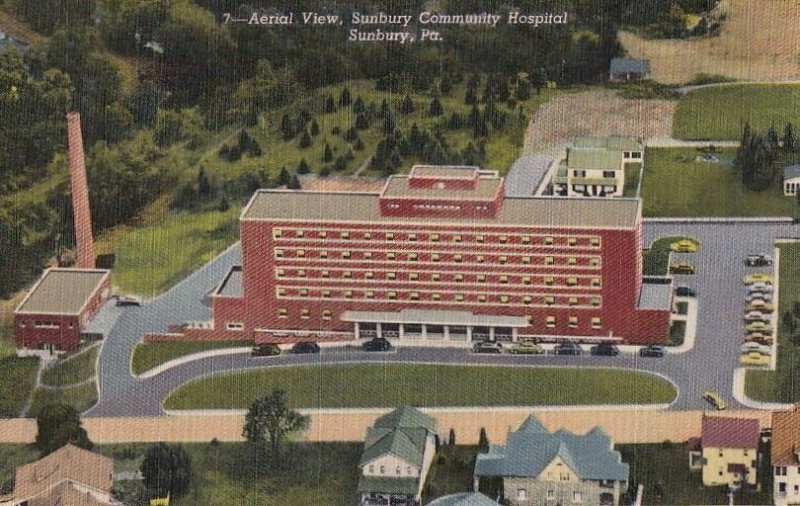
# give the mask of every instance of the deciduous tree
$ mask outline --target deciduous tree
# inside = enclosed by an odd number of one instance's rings
[[[266,396],[256,400],[252,403],[245,418],[245,424],[243,430],[243,435],[251,444],[267,444],[273,458],[278,459],[280,455],[281,444],[289,434],[306,429],[309,422],[309,418],[289,408],[285,391],[281,389],[276,389]]]

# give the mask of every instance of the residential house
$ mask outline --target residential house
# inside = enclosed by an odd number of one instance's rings
[[[497,506],[498,503],[484,495],[476,492],[472,493],[468,492],[464,492],[441,497],[436,499],[428,504],[428,506]]]
[[[793,196],[797,194],[798,190],[800,190],[800,164],[795,164],[784,168],[783,173],[783,192],[785,196]]]
[[[621,461],[620,453],[614,450],[610,437],[597,426],[585,435],[577,435],[563,429],[550,434],[535,416],[531,415],[522,424],[517,431],[509,433],[505,446],[490,446],[488,453],[478,454],[474,472],[474,483],[477,490],[481,478],[502,478],[502,492],[506,501],[515,506],[547,506],[575,504],[594,504],[607,505],[618,504],[621,496],[627,489],[629,474],[629,466]]]
[[[610,63],[609,72],[610,81],[633,81],[645,79],[650,75],[650,62],[646,59],[624,58],[613,58]]]
[[[25,52],[29,49],[29,45],[11,36],[4,31],[0,30],[0,53],[4,52],[6,48],[11,47],[15,47],[20,51]]]
[[[758,419],[704,416],[702,420],[701,437],[690,442],[690,469],[702,469],[702,483],[707,486],[727,485],[734,490],[740,488],[743,482],[755,487],[757,480],[758,451],[760,434]]]
[[[362,506],[419,506],[421,499],[421,492],[434,457],[438,441],[436,421],[431,417],[410,406],[403,406],[379,418],[367,432],[364,449],[359,464],[361,473],[358,486]]]
[[[39,460],[23,466],[16,470],[12,495],[0,497],[0,506],[97,506],[120,505],[111,496],[113,462],[111,458],[68,444]]]
[[[595,136],[579,136],[574,139],[572,145],[576,148],[589,148],[602,149],[621,152],[624,162],[641,162],[643,158],[644,148],[641,140],[631,137],[615,135],[601,137]]]
[[[795,405],[791,410],[773,412],[772,420],[771,464],[773,468],[773,499],[775,505],[780,506],[791,504],[800,504],[800,405]]]
[[[619,197],[623,195],[625,179],[624,160],[621,151],[603,149],[579,147],[571,147],[567,149],[566,170],[566,191],[567,196],[598,197]]]

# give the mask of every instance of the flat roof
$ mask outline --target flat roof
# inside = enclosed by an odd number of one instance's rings
[[[638,307],[640,309],[670,309],[672,297],[672,285],[669,281],[669,278],[663,278],[663,282],[657,279],[651,281],[643,280]]]
[[[417,309],[404,309],[399,311],[346,311],[340,316],[343,321],[374,323],[394,323],[413,324],[482,326],[524,327],[529,325],[527,318],[518,316],[503,316],[476,314],[466,311],[445,311]]]
[[[582,199],[550,197],[506,197],[500,210],[494,217],[477,217],[451,218],[416,216],[393,217],[381,215],[377,194],[355,193],[311,192],[286,190],[260,190],[255,193],[247,207],[242,212],[241,219],[331,223],[395,223],[429,225],[473,225],[549,227],[578,228],[633,228],[640,216],[640,200],[631,198],[608,199],[604,198],[588,198]]]
[[[534,195],[542,182],[550,167],[554,160],[552,157],[537,155],[524,155],[515,160],[505,178],[505,193],[507,197],[529,197]]]
[[[588,136],[579,136],[574,139],[573,145],[576,147],[598,148],[622,151],[641,151],[643,148],[641,143],[635,137],[615,136],[606,136],[602,137]]]
[[[502,184],[502,179],[498,177],[485,178],[481,177],[476,180],[474,189],[459,190],[442,188],[411,188],[410,183],[410,178],[406,176],[394,176],[389,179],[381,195],[385,198],[413,198],[445,200],[482,200],[493,200]]]
[[[16,309],[14,313],[39,314],[57,314],[74,315],[79,314],[88,301],[95,293],[110,274],[109,270],[97,269],[51,268],[45,271],[41,277]]]
[[[588,169],[619,169],[622,159],[622,154],[620,151],[592,148],[570,148],[568,151],[567,162],[569,168]]]
[[[443,166],[421,165],[414,165],[410,172],[409,177],[440,178],[473,179],[481,168],[474,166]]]

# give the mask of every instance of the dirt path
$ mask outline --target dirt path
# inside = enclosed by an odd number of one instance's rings
[[[677,101],[665,100],[629,100],[618,97],[615,90],[599,89],[590,90],[563,95],[543,105],[536,113],[527,130],[523,150],[524,155],[538,153],[556,155],[576,136],[624,135],[645,139],[655,137],[671,137],[672,119]]]
[[[719,74],[742,80],[757,80],[780,81],[800,78],[800,7],[796,0],[723,0],[721,7],[727,16],[719,36],[709,38],[686,40],[645,40],[632,33],[623,31],[618,34],[619,41],[631,57],[650,59],[652,78],[664,83],[686,83],[700,73]]]

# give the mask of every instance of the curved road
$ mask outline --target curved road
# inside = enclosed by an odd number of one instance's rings
[[[444,348],[402,347],[396,352],[385,354],[367,353],[348,347],[326,348],[318,355],[283,356],[267,358],[251,358],[248,353],[209,357],[178,365],[150,378],[142,379],[131,376],[129,365],[132,348],[145,332],[166,331],[171,323],[192,320],[208,320],[211,316],[209,308],[203,304],[203,297],[211,291],[231,266],[241,261],[238,243],[164,294],[143,306],[126,308],[108,335],[100,354],[98,375],[100,391],[99,402],[87,412],[86,416],[163,416],[162,402],[171,391],[191,379],[216,373],[284,365],[375,361],[477,364],[482,363],[572,366],[607,366],[631,368],[663,375],[677,385],[679,394],[671,409],[703,409],[709,407],[701,397],[702,391],[709,388],[721,392],[732,408],[743,408],[731,396],[734,369],[738,366],[739,347],[744,333],[742,320],[745,291],[741,280],[747,271],[742,260],[750,252],[770,253],[776,239],[800,237],[800,225],[763,221],[722,221],[714,222],[645,220],[643,239],[646,246],[659,237],[675,235],[689,235],[701,241],[700,252],[686,255],[699,268],[695,276],[676,276],[676,283],[693,287],[698,291],[697,335],[694,348],[686,353],[669,355],[663,359],[641,358],[633,354],[622,354],[618,357],[522,356],[499,356],[473,355],[467,349]]]

